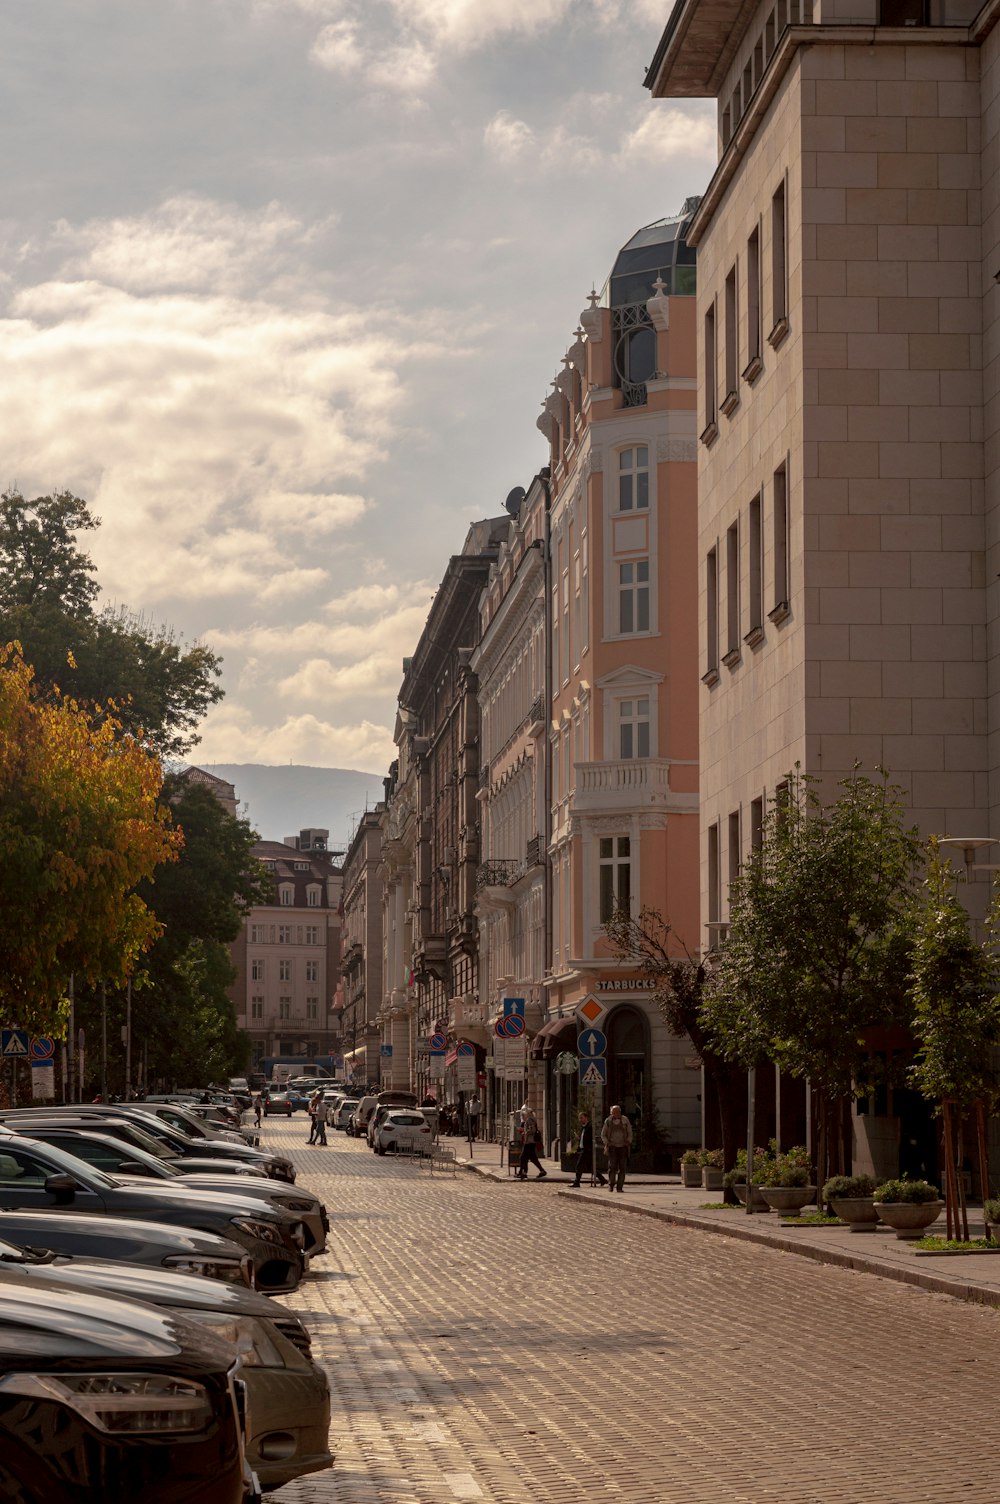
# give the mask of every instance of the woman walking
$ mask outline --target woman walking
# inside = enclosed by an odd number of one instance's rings
[[[539,1150],[542,1146],[542,1138],[537,1119],[532,1109],[525,1103],[520,1110],[522,1142],[518,1178],[523,1180],[527,1178],[527,1168],[532,1162],[538,1170],[538,1179],[546,1178],[547,1174],[539,1161]]]

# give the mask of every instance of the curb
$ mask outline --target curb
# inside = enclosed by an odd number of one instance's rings
[[[826,1249],[801,1243],[790,1237],[738,1225],[724,1226],[685,1213],[640,1206],[626,1201],[606,1203],[592,1196],[565,1189],[558,1193],[572,1200],[615,1213],[621,1211],[662,1221],[693,1230],[709,1232],[808,1258],[816,1262],[869,1274],[990,1308],[1000,1308],[1000,1290],[989,1289],[941,1274],[919,1269],[911,1270],[887,1264],[861,1254],[852,1254],[831,1248]]]

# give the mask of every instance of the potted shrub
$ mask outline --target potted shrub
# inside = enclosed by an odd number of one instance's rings
[[[984,1215],[986,1226],[986,1236],[996,1242],[1000,1242],[1000,1198],[987,1198],[984,1203]]]
[[[742,1204],[747,1205],[747,1158],[745,1148],[737,1151],[735,1167],[724,1175],[723,1184],[727,1189],[731,1189]],[[753,1191],[750,1208],[755,1211],[769,1211],[768,1203],[763,1199],[760,1188],[760,1177],[764,1164],[773,1157],[769,1150],[755,1147],[753,1163]]]
[[[689,1149],[681,1154],[680,1165],[682,1186],[689,1188],[700,1187],[702,1178],[701,1157],[701,1150]]]
[[[772,1211],[791,1216],[798,1216],[804,1206],[811,1202],[815,1196],[816,1188],[811,1182],[811,1165],[809,1152],[803,1146],[796,1146],[783,1153],[777,1153],[760,1167],[759,1176],[762,1196]]]
[[[894,1230],[898,1239],[915,1239],[920,1237],[923,1230],[936,1221],[944,1205],[938,1189],[925,1180],[911,1180],[904,1178],[884,1182],[875,1189],[874,1205],[880,1219]]]
[[[723,1154],[721,1149],[702,1150],[701,1157],[701,1183],[704,1189],[715,1191],[722,1190],[724,1185]]]
[[[873,1232],[878,1224],[878,1215],[874,1207],[875,1179],[867,1174],[834,1176],[823,1186],[823,1200],[831,1205],[835,1215],[848,1224],[851,1233]]]

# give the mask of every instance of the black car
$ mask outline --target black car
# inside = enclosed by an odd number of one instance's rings
[[[269,1293],[296,1289],[304,1273],[304,1229],[297,1215],[230,1192],[221,1200],[209,1193],[144,1181],[134,1184],[122,1182],[51,1145],[30,1139],[8,1129],[0,1135],[0,1206],[10,1208],[57,1208],[164,1222],[173,1226],[187,1226],[226,1237],[243,1246],[252,1258],[257,1287]]]
[[[54,1146],[115,1178],[134,1184],[142,1179],[164,1181],[176,1188],[210,1192],[222,1200],[231,1194],[254,1199],[294,1214],[301,1219],[305,1232],[304,1252],[311,1258],[325,1252],[330,1222],[325,1207],[311,1192],[274,1182],[271,1178],[212,1174],[182,1175],[162,1159],[109,1134],[82,1128],[68,1128],[39,1123],[20,1127],[22,1135]]]
[[[98,1294],[3,1284],[0,1291],[0,1496],[9,1504],[104,1504],[142,1500],[144,1504],[241,1504],[247,1497],[248,1470],[244,1459],[231,1346],[186,1318],[142,1304]]]
[[[64,1256],[129,1263],[204,1277],[247,1288],[253,1281],[252,1259],[241,1246],[228,1239],[186,1227],[174,1227],[158,1222],[59,1210],[0,1210],[0,1238],[21,1246],[39,1247]]]
[[[163,1125],[144,1124],[131,1118],[90,1114],[71,1108],[49,1107],[0,1112],[0,1124],[26,1132],[38,1127],[99,1132],[116,1138],[128,1147],[136,1148],[160,1160],[175,1173],[186,1176],[209,1173],[237,1177],[243,1182],[257,1180],[274,1184],[274,1177],[269,1176],[264,1165],[218,1156],[178,1153],[163,1135],[174,1132]],[[287,1187],[288,1182],[278,1182]]]
[[[142,1111],[131,1104],[89,1104],[44,1109],[45,1117],[67,1114],[76,1117],[96,1120],[102,1118],[123,1119],[133,1123],[168,1146],[172,1152],[185,1159],[191,1158],[224,1160],[233,1165],[243,1165],[261,1169],[273,1178],[292,1183],[296,1180],[294,1165],[288,1156],[223,1140],[209,1140],[190,1136],[174,1127],[152,1112]],[[13,1128],[28,1117],[38,1117],[40,1110],[32,1108],[10,1109],[0,1114],[0,1120]]]

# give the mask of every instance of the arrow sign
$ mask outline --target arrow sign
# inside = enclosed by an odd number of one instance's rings
[[[607,1038],[603,1031],[596,1029],[591,1029],[578,1037],[578,1054],[587,1059],[592,1059],[606,1055],[607,1049]]]
[[[16,1029],[5,1029],[0,1032],[0,1055],[6,1058],[26,1058],[29,1053],[29,1035],[27,1031]]]

